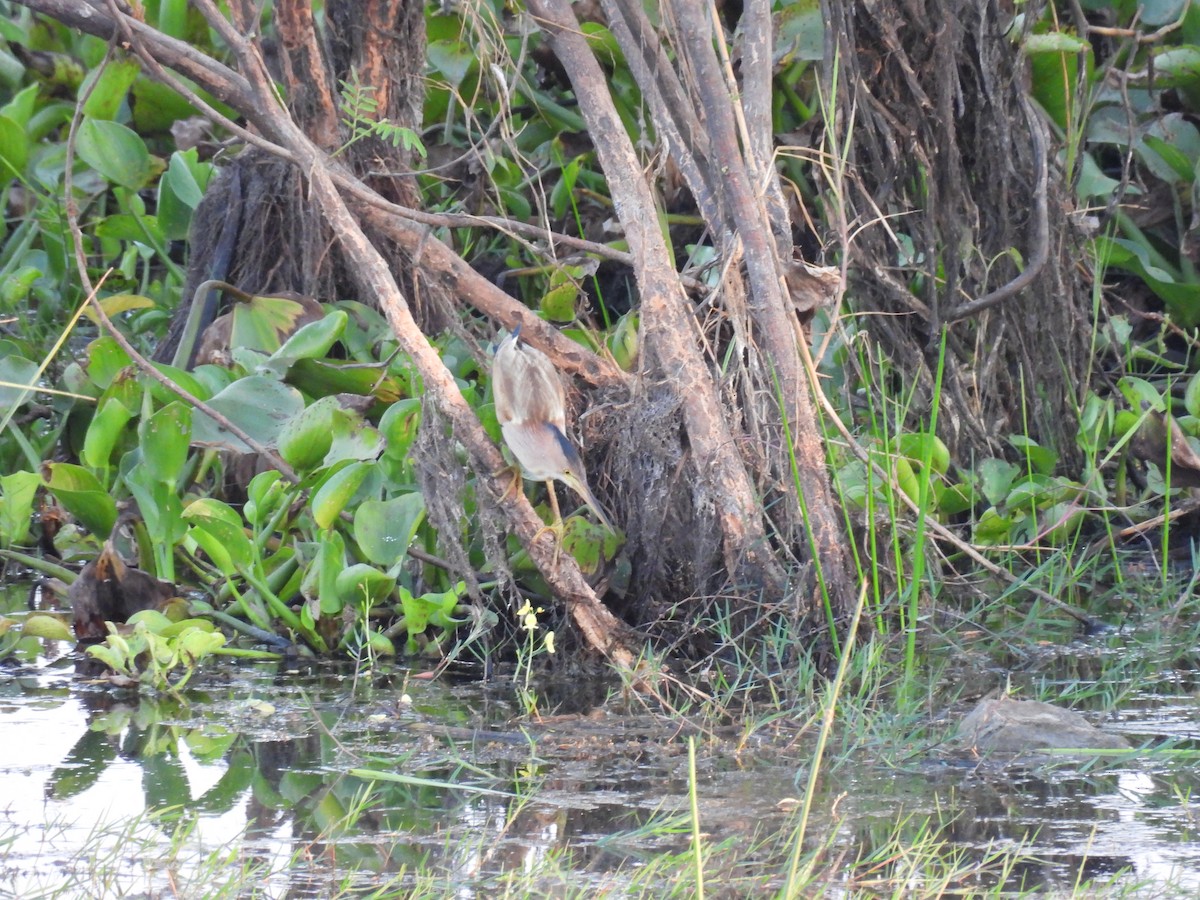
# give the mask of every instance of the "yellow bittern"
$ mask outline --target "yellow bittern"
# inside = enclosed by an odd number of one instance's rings
[[[575,491],[586,503],[605,527],[611,530],[612,526],[588,486],[582,457],[566,436],[564,387],[558,373],[550,359],[542,352],[520,341],[518,328],[501,342],[495,354],[492,369],[492,385],[495,408],[505,441],[526,476],[546,483],[556,526],[562,522],[552,481],[559,480]]]

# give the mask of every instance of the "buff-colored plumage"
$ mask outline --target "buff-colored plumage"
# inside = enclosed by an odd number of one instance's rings
[[[506,337],[497,348],[492,369],[493,399],[504,439],[526,476],[546,483],[557,515],[557,505],[551,481],[558,479],[578,493],[605,526],[611,528],[598,502],[589,489],[582,459],[566,436],[564,389],[557,371],[544,353],[520,341],[518,331]]]

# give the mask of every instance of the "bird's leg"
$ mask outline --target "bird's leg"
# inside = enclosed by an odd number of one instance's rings
[[[565,528],[560,512],[552,479],[545,482],[553,517],[552,524],[543,526],[534,537],[534,542],[545,532],[550,532],[556,537],[553,561],[553,566],[557,568],[559,555],[561,551]]]
[[[546,484],[554,522],[553,528],[556,529],[561,540],[563,528],[563,523],[557,501],[555,489],[552,481],[547,481]]]

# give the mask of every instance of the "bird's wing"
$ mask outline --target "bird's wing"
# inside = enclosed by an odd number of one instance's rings
[[[493,393],[498,420],[503,424],[548,423],[556,426],[560,432],[565,432],[565,395],[561,380],[550,359],[539,350],[519,342],[511,336],[498,349],[493,365]]]

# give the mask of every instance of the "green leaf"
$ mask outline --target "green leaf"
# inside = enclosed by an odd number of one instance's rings
[[[287,422],[278,435],[278,450],[281,457],[298,471],[303,472],[311,471],[322,464],[332,444],[333,416],[341,407],[337,398],[330,396],[317,400]]]
[[[1191,377],[1188,383],[1185,391],[1184,400],[1185,407],[1189,415],[1196,417],[1200,417],[1200,371]]]
[[[90,533],[102,540],[109,536],[116,521],[117,513],[115,501],[104,489],[96,477],[84,468],[69,463],[52,463],[47,466],[50,475],[46,483],[48,488],[70,513],[77,518]]]
[[[9,102],[0,107],[0,116],[8,119],[24,129],[28,126],[39,106],[39,86],[36,82],[24,88],[12,97]]]
[[[460,40],[431,40],[427,46],[427,57],[431,66],[444,77],[451,87],[457,89],[478,59],[475,51],[466,43]]]
[[[1052,450],[1042,447],[1031,439],[1023,435],[1011,435],[1008,442],[1026,459],[1034,472],[1044,475],[1052,474],[1058,461],[1058,455]]]
[[[414,442],[420,425],[422,405],[419,398],[412,397],[399,400],[389,406],[380,419],[378,429],[385,441],[384,456],[402,461],[408,456],[409,450]]]
[[[125,427],[134,415],[117,397],[108,397],[103,402],[88,427],[81,456],[84,463],[94,469],[104,469],[110,466],[113,449],[125,434]]]
[[[578,295],[578,289],[574,283],[567,282],[547,292],[543,297],[540,304],[540,309],[547,319],[554,322],[567,323],[572,322],[576,316],[575,306]]]
[[[339,408],[333,412],[331,419],[331,441],[323,462],[328,467],[345,459],[360,460],[371,460],[377,458],[382,449],[382,438],[379,432],[355,411]]]
[[[353,536],[361,552],[369,562],[380,566],[391,567],[403,559],[426,514],[424,499],[420,493],[412,492],[385,501],[369,500],[362,502],[355,511],[353,527]]]
[[[88,345],[86,370],[89,378],[100,389],[108,389],[115,377],[131,364],[131,359],[111,337],[103,336],[94,340]]]
[[[24,128],[6,116],[0,115],[0,182],[7,183],[21,178],[28,164],[29,142]]]
[[[147,184],[156,173],[156,167],[142,139],[133,131],[119,123],[87,117],[80,126],[77,135],[77,151],[79,156],[93,169],[115,184],[137,191]]]
[[[982,461],[977,468],[981,481],[981,490],[988,502],[995,506],[1003,502],[1007,497],[1012,486],[1014,480],[1020,473],[1020,468],[1004,460],[991,458]]]
[[[297,329],[297,324],[309,312],[304,304],[295,298],[278,296],[256,295],[248,301],[235,303],[232,312],[230,347],[253,349],[269,355],[280,349],[286,337]]]
[[[195,524],[189,533],[204,549],[225,574],[234,574],[233,570],[247,571],[253,563],[255,555],[252,543],[246,534],[241,517],[231,508],[222,502],[209,498],[203,498],[190,504],[183,512],[183,518]],[[224,565],[217,558],[223,555],[228,561]],[[215,543],[220,549],[214,548]]]
[[[282,482],[282,475],[279,471],[272,469],[260,473],[253,478],[247,488],[247,501],[242,510],[248,522],[254,525],[264,525],[280,503],[288,499],[288,493]]]
[[[974,542],[987,545],[1011,542],[1014,521],[1006,517],[1000,515],[995,508],[989,507],[980,517],[974,529]]]
[[[15,405],[22,405],[32,399],[33,393],[25,387],[37,384],[38,368],[36,363],[17,355],[7,355],[0,358],[0,411]]]
[[[260,376],[248,376],[233,383],[208,401],[208,405],[222,414],[261,444],[273,445],[289,420],[303,411],[305,402],[298,391],[278,381]],[[194,415],[192,441],[195,445],[231,450],[235,452],[249,452],[251,448],[198,409]]]
[[[166,171],[158,184],[158,193],[156,211],[160,229],[167,240],[181,240],[187,238],[193,214],[203,197],[204,186],[207,182],[211,169],[211,164],[198,162],[196,149],[177,151],[170,157]]]
[[[314,520],[321,529],[329,529],[338,519],[371,470],[372,466],[361,462],[352,462],[328,477],[313,496],[311,502]]]
[[[336,590],[344,605],[349,605],[361,610],[385,603],[390,597],[396,582],[395,577],[387,575],[372,566],[360,563],[345,568],[336,576]]]
[[[307,323],[299,329],[272,355],[272,359],[282,361],[288,364],[300,359],[311,359],[324,357],[341,336],[345,329],[349,316],[343,311],[338,310],[330,313],[318,321]]]
[[[819,0],[794,0],[782,5],[781,9],[773,15],[775,36],[774,49],[774,62],[777,68],[797,60],[811,62],[822,61],[824,53],[825,21]]]
[[[155,479],[166,484],[174,485],[182,472],[188,455],[192,422],[192,409],[179,401],[175,401],[159,410],[139,424],[139,433],[143,463]]]
[[[0,546],[7,548],[28,542],[33,512],[33,506],[37,491],[42,486],[42,479],[37,473],[26,471],[18,471],[0,477]]]
[[[336,587],[338,574],[345,568],[345,542],[340,532],[328,531],[321,534],[316,563],[312,568],[316,570],[315,584],[306,577],[307,586],[304,592],[306,596],[313,596],[315,590],[322,615],[335,615],[341,611],[343,603]]]
[[[90,91],[83,105],[83,114],[98,120],[112,120],[117,116],[130,88],[140,72],[140,65],[135,59],[127,58],[121,60],[111,61],[100,70],[93,70],[85,80],[80,89],[81,96]]]
[[[1180,273],[1165,270],[1146,247],[1131,240],[1101,236],[1093,239],[1098,261],[1105,265],[1117,267],[1137,274],[1166,305],[1174,321],[1185,329],[1200,325],[1200,283],[1180,280]]]
[[[22,624],[21,631],[24,636],[31,636],[43,639],[66,641],[74,641],[74,635],[72,630],[61,618],[47,614],[37,613],[27,617]]]

